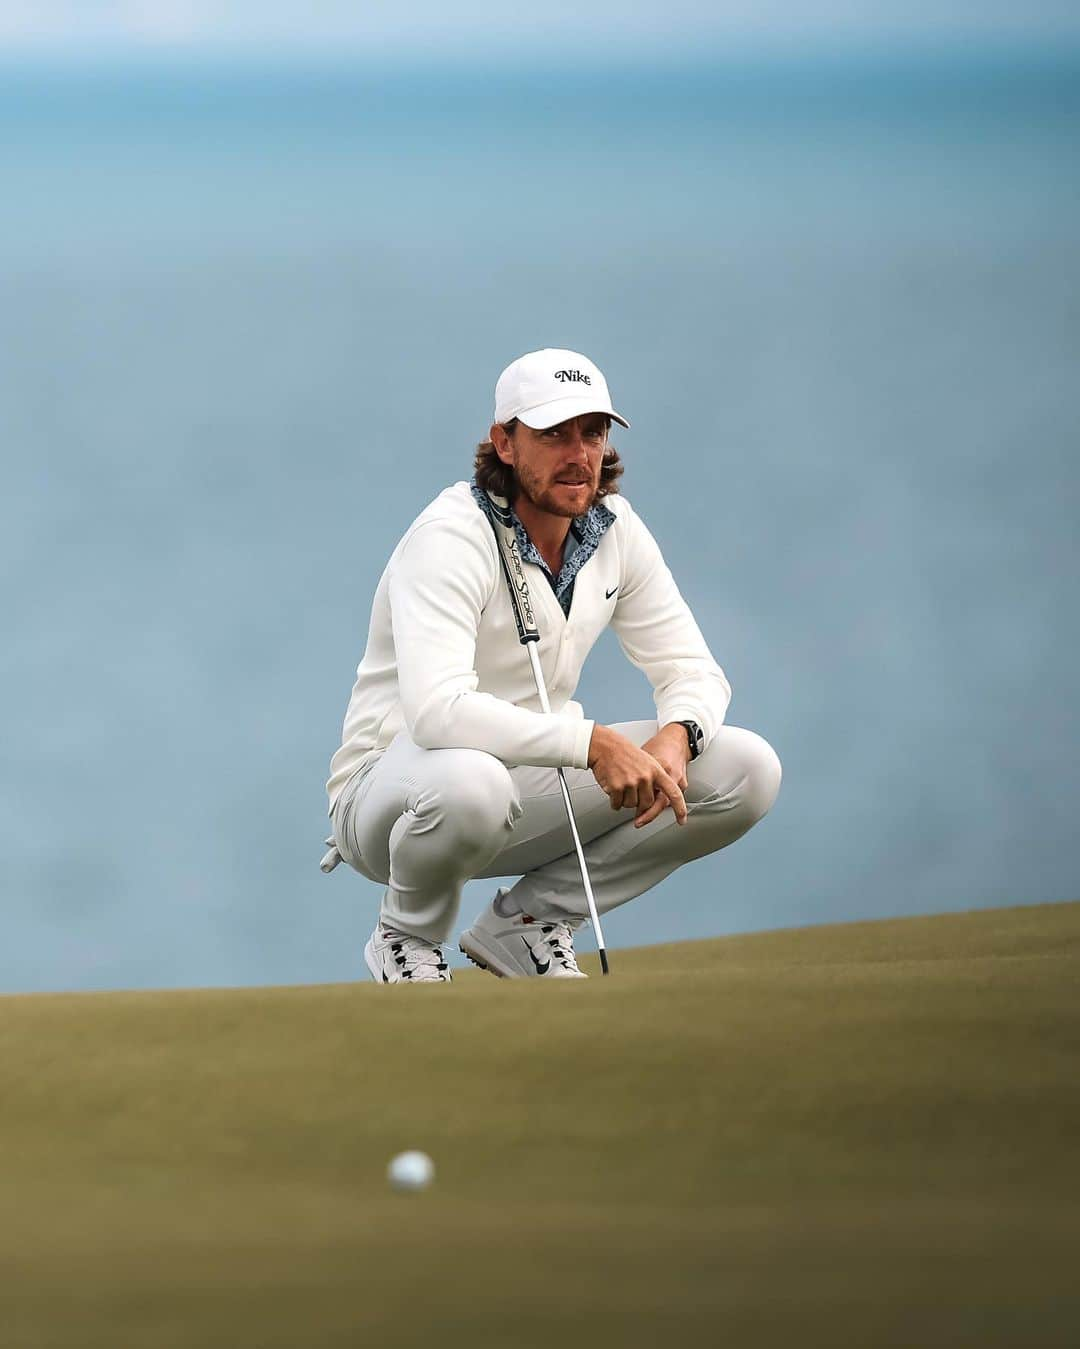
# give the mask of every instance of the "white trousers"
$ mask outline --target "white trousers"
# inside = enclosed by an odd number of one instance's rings
[[[588,908],[555,768],[511,766],[484,751],[465,748],[425,750],[402,731],[380,757],[346,787],[332,814],[335,841],[342,858],[366,877],[385,886],[380,918],[395,928],[439,943],[450,938],[465,881],[477,878],[520,875],[511,892],[523,911],[542,921],[584,917]],[[733,843],[768,812],[779,790],[782,766],[768,742],[748,730],[723,725],[702,755],[687,765],[687,823],[679,827],[670,806],[643,828],[634,828],[635,807],[616,811],[589,769],[564,769],[599,913],[604,913],[652,888],[679,866]],[[634,721],[612,727],[640,746],[657,733],[657,721]]]

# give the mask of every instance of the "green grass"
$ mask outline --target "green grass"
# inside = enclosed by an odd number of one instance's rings
[[[59,1346],[319,1349],[323,1346],[487,1345],[1070,1346],[1080,1343],[1080,903],[781,932],[613,954],[613,977],[574,984],[507,982],[464,971],[450,988],[323,987],[11,997],[0,1000],[0,1343],[7,1349]],[[429,1150],[439,1168],[435,1187],[419,1196],[394,1195],[384,1182],[387,1159],[409,1146]]]

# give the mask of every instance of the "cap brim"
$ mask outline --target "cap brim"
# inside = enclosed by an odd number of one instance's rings
[[[578,416],[590,413],[601,413],[608,416],[625,428],[629,428],[629,422],[609,406],[593,398],[579,395],[550,402],[518,413],[516,418],[532,429],[539,430],[548,429],[562,422]]]

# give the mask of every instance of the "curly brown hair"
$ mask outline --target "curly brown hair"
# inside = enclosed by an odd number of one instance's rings
[[[502,462],[499,457],[492,441],[486,440],[477,445],[474,461],[475,478],[479,487],[511,502],[516,498],[518,487],[513,467]],[[600,500],[607,495],[620,492],[617,481],[624,471],[624,465],[617,450],[610,445],[603,455],[596,499]],[[502,425],[511,436],[518,423],[516,417]]]

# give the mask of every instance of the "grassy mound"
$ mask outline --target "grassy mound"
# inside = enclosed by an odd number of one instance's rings
[[[0,1343],[18,1349],[57,1346],[320,1349],[324,1346],[551,1345],[1073,1345],[1080,1342],[1077,1193],[1080,1180],[1080,903],[786,932],[613,953],[613,977],[572,984],[502,981],[462,971],[451,988],[351,986],[15,997],[1,999]],[[438,1181],[423,1195],[394,1195],[384,1181],[387,1159],[410,1146],[430,1152]]]

